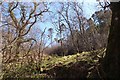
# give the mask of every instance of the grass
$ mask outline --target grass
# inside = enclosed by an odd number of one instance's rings
[[[58,67],[58,65],[61,66],[67,65],[71,63],[75,63],[79,61],[87,61],[88,63],[92,63],[93,62],[94,63],[98,61],[98,59],[102,57],[102,53],[103,55],[105,51],[105,49],[100,49],[102,50],[99,50],[88,52],[77,53],[77,54],[65,56],[62,57],[58,56],[53,56],[51,57],[50,55],[50,58],[45,58],[42,62],[41,67],[42,67],[46,70],[48,70],[52,68],[57,65]]]
[[[43,60],[42,61],[37,67],[40,67],[40,71],[38,70],[37,72],[36,68],[36,63],[32,62],[30,63],[32,64],[21,64],[20,62],[16,62],[7,64],[4,64],[5,69],[4,72],[4,74],[5,72],[4,77],[8,76],[9,77],[19,77],[17,78],[21,77],[36,78],[45,78],[50,76],[46,74],[48,73],[47,72],[51,71],[50,70],[55,68],[56,66],[60,66],[62,68],[68,68],[68,70],[72,69],[69,67],[73,66],[79,62],[87,62],[87,65],[95,64],[98,63],[99,59],[100,58],[104,57],[104,54],[106,49],[99,49],[101,50],[97,50],[88,52],[84,52],[71,55],[61,57],[59,56],[48,56],[50,55],[43,57]],[[89,69],[92,67],[94,66],[90,66]]]

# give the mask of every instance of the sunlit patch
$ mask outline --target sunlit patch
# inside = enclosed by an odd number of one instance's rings
[[[118,19],[118,17],[115,17],[116,22]]]

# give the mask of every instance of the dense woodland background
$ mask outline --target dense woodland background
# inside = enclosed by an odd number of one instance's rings
[[[108,37],[110,32],[111,36],[113,36],[111,27],[113,27],[112,25],[118,26],[119,22],[119,17],[117,17],[120,13],[118,12],[117,14],[113,11],[119,11],[119,9],[115,10],[114,9],[119,6],[119,3],[111,3],[112,7],[112,9],[110,9],[109,5],[111,4],[107,2],[101,3],[103,2],[99,2],[98,6],[99,4],[101,6],[101,10],[96,12],[92,15],[90,19],[88,19],[84,16],[83,12],[82,3],[74,2],[63,3],[61,2],[54,2],[50,3],[46,2],[36,3],[32,3],[15,2],[7,3],[3,2],[5,3],[1,3],[1,11],[2,17],[1,15],[2,20],[1,21],[2,25],[1,25],[2,43],[1,54],[2,52],[2,72],[4,72],[0,74],[4,78],[60,78],[97,78],[101,79],[108,78],[115,78],[116,76],[110,77],[111,73],[109,74],[107,76],[107,72],[109,73],[109,70],[111,70],[115,68],[113,67],[109,69],[105,62],[105,61],[110,63],[112,62],[109,61],[114,59],[109,57],[108,53],[110,53],[109,49],[110,50],[115,48],[111,47],[109,48],[110,45],[114,46],[114,42],[110,44],[110,40],[114,39],[113,38],[109,38]],[[52,27],[47,26],[49,27],[37,26],[45,22],[48,21],[55,26]],[[59,5],[58,10],[56,10],[50,9],[51,5],[53,8],[55,4]],[[117,64],[118,58],[116,60],[116,58],[115,57],[117,66],[119,65],[119,61]],[[107,66],[107,71],[104,71],[105,66]],[[114,49],[116,49],[116,54],[117,56],[117,51],[120,47]],[[118,73],[120,72],[115,72],[118,78]],[[117,22],[114,22],[114,17]],[[107,48],[107,53],[105,53],[106,49]],[[105,54],[108,55],[106,58]],[[115,39],[119,36],[115,37],[114,38]],[[112,20],[112,24],[111,25],[111,20]],[[109,43],[108,42],[108,38],[109,39]],[[109,45],[107,46],[107,42]],[[119,71],[118,67],[117,70]],[[112,5],[115,4],[117,5]],[[108,30],[110,29],[111,31]],[[102,63],[103,65],[100,64]]]

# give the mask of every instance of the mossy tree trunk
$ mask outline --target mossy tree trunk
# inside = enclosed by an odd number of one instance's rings
[[[105,58],[104,59],[102,65],[103,65],[103,69],[106,74],[106,78],[108,79],[109,77],[109,79],[113,78],[117,80],[120,76],[120,2],[111,2],[112,17],[111,27],[110,28],[110,32],[108,40],[108,44]]]

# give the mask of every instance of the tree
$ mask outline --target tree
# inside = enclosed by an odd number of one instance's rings
[[[73,50],[77,51],[75,52],[80,52],[78,43],[75,42],[78,41],[76,37],[74,37],[75,33],[75,30],[78,31],[76,30],[80,31],[81,34],[83,34],[84,30],[84,26],[83,21],[86,21],[84,20],[83,20],[83,16],[81,4],[76,2],[71,2],[69,3],[62,3],[62,7],[61,11],[58,11],[58,13],[61,17],[61,20],[60,21],[65,23],[67,29],[69,34],[66,34],[71,36],[71,39],[69,39],[68,43],[69,41],[68,46],[74,47]]]
[[[10,55],[8,59],[3,62],[9,62],[12,56],[14,58],[16,57],[23,51],[22,46],[24,47],[23,44],[30,43],[29,48],[30,49],[26,49],[24,50],[29,50],[24,53],[25,55],[29,53],[31,49],[31,47],[33,43],[34,40],[36,43],[36,39],[32,38],[33,37],[28,37],[28,35],[31,29],[35,24],[39,19],[40,21],[40,19],[43,14],[43,13],[48,12],[48,10],[47,5],[46,7],[44,3],[22,3],[16,2],[13,2],[9,3],[3,3],[2,8],[2,13],[3,19],[2,21],[3,25],[2,23],[3,31],[4,33],[3,38],[5,42],[3,46],[4,46],[3,51],[3,56],[5,56]],[[19,59],[17,58],[16,58],[17,60]],[[16,13],[17,12],[19,13]],[[4,14],[5,13],[7,14]]]
[[[102,63],[103,69],[106,74],[106,78],[111,78],[115,80],[115,79],[118,80],[120,76],[120,59],[119,61],[120,55],[120,25],[119,27],[120,23],[120,10],[119,5],[120,7],[120,2],[111,2],[112,17],[112,20],[110,28],[110,33],[109,35],[107,49],[106,54],[104,58]]]
[[[52,42],[53,34],[53,28],[49,28],[48,30],[49,34],[48,36],[51,40],[51,44]],[[52,43],[51,45],[52,48]]]

